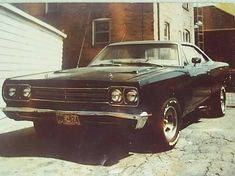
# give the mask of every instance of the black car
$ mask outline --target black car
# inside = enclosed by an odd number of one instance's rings
[[[216,116],[223,116],[225,113],[225,102],[226,98],[225,89],[226,83],[229,76],[229,65],[225,63],[213,61],[197,47],[189,43],[150,41],[135,41],[131,42],[123,42],[111,44],[104,48],[87,67],[70,69],[66,70],[22,76],[8,79],[4,82],[2,94],[7,106],[1,110],[10,118],[17,120],[28,120],[33,121],[35,129],[37,133],[47,135],[49,130],[53,130],[55,126],[62,125],[88,126],[91,125],[115,125],[138,130],[148,128],[151,132],[153,136],[158,136],[157,141],[162,143],[165,147],[170,148],[174,146],[178,139],[181,126],[182,118],[194,111],[199,107],[203,105],[209,105]]]

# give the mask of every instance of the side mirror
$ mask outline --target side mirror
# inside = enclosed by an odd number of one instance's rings
[[[201,58],[195,57],[193,59],[192,57],[192,62],[194,65],[195,67],[196,65],[197,64],[201,63]]]

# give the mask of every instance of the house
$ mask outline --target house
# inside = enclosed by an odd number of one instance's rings
[[[28,14],[22,11],[11,5],[7,4],[1,4],[0,7],[0,92],[5,78],[12,77],[27,74],[38,72],[43,72],[51,70],[56,70],[61,69],[62,64],[63,46],[63,39],[67,36],[55,28]],[[3,106],[3,101],[0,97],[0,106]]]
[[[135,40],[180,40],[194,43],[194,27],[193,6],[189,3],[63,3],[29,4],[25,3],[23,4],[15,4],[16,6],[41,19],[65,32],[69,36],[64,42],[63,68],[70,68],[75,67],[79,64],[81,66],[87,65],[98,52],[105,46],[110,43],[115,42]]]
[[[216,5],[204,6],[195,8],[195,18],[196,24],[199,20],[201,22],[201,26],[197,29],[195,31],[196,40],[196,44],[202,48],[210,57],[218,61],[222,61],[226,62],[230,64],[230,68],[235,68],[235,16],[235,12],[232,13],[225,8],[221,8],[220,3],[217,7]],[[222,3],[223,7],[227,3]],[[234,8],[235,10],[235,5]]]

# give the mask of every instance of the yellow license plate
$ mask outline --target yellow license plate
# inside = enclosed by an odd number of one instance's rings
[[[61,115],[57,115],[57,123],[63,125],[80,125],[80,121],[78,115],[70,114],[59,114]]]

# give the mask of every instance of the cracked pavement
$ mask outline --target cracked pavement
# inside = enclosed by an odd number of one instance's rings
[[[18,122],[2,117],[0,119],[0,175],[22,176],[31,175],[41,176],[42,175],[55,175],[63,176],[68,175],[91,176],[141,176],[145,175],[150,176],[209,176],[220,176],[235,175],[235,120],[234,116],[235,112],[235,108],[228,108],[225,117],[219,118],[202,118],[198,123],[192,123],[185,121],[185,127],[180,133],[180,138],[174,149],[167,151],[162,150],[160,144],[153,152],[151,142],[146,136],[135,136],[126,131],[121,135],[112,129],[108,130],[99,129],[98,131],[92,131],[86,132],[68,128],[57,132],[64,134],[54,138],[43,139],[37,136],[34,131],[30,122]],[[130,141],[126,140],[124,136],[128,136],[134,139]]]

